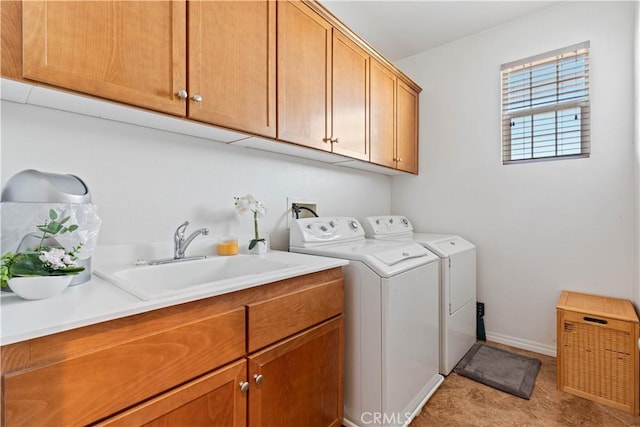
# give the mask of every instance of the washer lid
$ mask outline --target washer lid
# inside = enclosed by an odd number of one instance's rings
[[[332,244],[297,246],[291,246],[289,251],[338,258],[362,262],[381,277],[386,278],[391,277],[408,270],[433,262],[437,262],[439,258],[427,249],[416,243],[403,243],[369,239],[363,239],[359,241],[347,242],[341,242]]]
[[[414,235],[414,240],[418,242],[423,243],[430,249],[442,258],[446,258],[458,253],[470,250],[476,248],[473,244],[458,236],[450,236],[445,238],[434,240],[425,240],[421,239],[419,234]]]
[[[371,255],[387,265],[392,266],[406,260],[414,258],[426,257],[431,253],[423,247],[418,245],[405,245],[407,246],[402,246],[392,249],[374,253]]]

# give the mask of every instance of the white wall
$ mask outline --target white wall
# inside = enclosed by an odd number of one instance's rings
[[[420,175],[416,177],[393,177],[392,182],[392,212],[409,216],[417,230],[459,233],[478,245],[478,299],[486,303],[485,325],[490,339],[551,354],[555,351],[555,305],[562,289],[630,298],[635,296],[638,285],[633,283],[638,266],[635,230],[637,225],[634,174],[633,55],[634,22],[632,2],[564,2],[532,15],[400,61],[398,65],[422,87],[420,118]],[[591,40],[591,137],[592,153],[589,159],[562,160],[503,166],[501,162],[500,71],[501,64],[585,41]]]
[[[219,143],[163,131],[38,107],[1,101],[1,169],[2,186],[18,171],[29,168],[58,173],[71,173],[79,176],[88,184],[103,221],[99,244],[171,241],[175,228],[186,219],[192,222],[191,229],[202,226],[210,227],[212,235],[252,233],[252,218],[238,218],[233,205],[233,197],[250,193],[265,203],[268,213],[260,222],[261,233],[270,233],[272,248],[288,250],[288,234],[285,217],[287,196],[296,196],[316,201],[320,215],[341,215],[364,216],[379,212],[390,212],[390,178],[386,176]]]

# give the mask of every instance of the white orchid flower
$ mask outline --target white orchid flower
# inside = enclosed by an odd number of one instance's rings
[[[265,241],[259,237],[258,224],[257,219],[265,215],[266,213],[266,207],[258,200],[254,198],[250,193],[246,195],[241,197],[234,197],[235,203],[236,208],[240,214],[244,214],[245,212],[250,211],[253,213],[254,225],[254,234],[255,238],[251,241],[249,249],[253,248],[258,241]]]

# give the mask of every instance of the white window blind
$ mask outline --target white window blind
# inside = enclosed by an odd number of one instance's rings
[[[502,150],[503,164],[507,164],[527,161],[579,157],[588,157],[590,152],[589,59],[589,41],[576,45],[506,64],[501,66],[502,84]]]

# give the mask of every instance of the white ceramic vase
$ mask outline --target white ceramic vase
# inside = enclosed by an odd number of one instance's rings
[[[265,241],[258,241],[255,246],[251,249],[249,251],[250,254],[255,255],[261,255],[267,253],[268,249],[267,242]]]
[[[68,287],[74,276],[72,275],[63,275],[61,276],[44,276],[22,277],[15,277],[8,280],[8,285],[13,292],[20,297],[27,300],[36,300],[50,298],[60,293]]]

